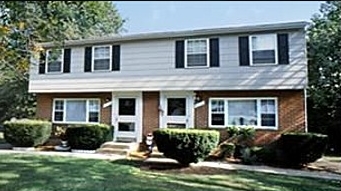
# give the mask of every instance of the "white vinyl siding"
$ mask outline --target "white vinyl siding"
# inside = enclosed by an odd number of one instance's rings
[[[53,104],[53,112],[52,114],[54,123],[99,123],[100,121],[100,100],[98,99],[81,99],[73,98],[65,99],[61,99],[57,98],[59,99],[54,99]]]
[[[93,46],[92,55],[92,71],[111,71],[112,53],[111,46]]]
[[[216,128],[224,128],[228,126],[248,126],[253,127],[257,129],[271,129],[276,130],[278,127],[278,119],[277,102],[277,98],[269,98],[265,97],[263,98],[210,98],[209,103],[209,126]]]
[[[187,39],[189,40],[185,40],[185,67],[187,68],[204,67],[208,67],[209,65],[209,39]]]
[[[260,35],[253,35],[249,36],[250,62],[251,65],[267,65],[278,64],[277,43],[277,34],[262,34]]]
[[[32,58],[32,62],[30,74],[29,89],[30,92],[52,93],[57,92],[99,92],[124,91],[191,91],[200,90],[204,91],[215,90],[272,90],[305,89],[307,82],[307,70],[306,47],[304,31],[288,31],[289,49],[289,65],[269,65],[262,67],[239,67],[238,40],[239,35],[230,35],[212,36],[212,38],[219,37],[219,67],[182,69],[175,69],[175,44],[174,39],[166,39],[131,42],[124,42],[120,43],[121,50],[120,54],[121,63],[119,72],[84,72],[84,57],[85,51],[84,47],[72,47],[72,55],[70,66],[71,73],[64,73],[60,75],[38,75],[39,61]]]
[[[46,69],[45,73],[61,73],[63,70],[63,62],[64,50],[62,49],[52,49],[46,51]]]

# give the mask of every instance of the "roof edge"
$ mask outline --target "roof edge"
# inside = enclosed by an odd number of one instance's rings
[[[63,43],[65,47],[72,46],[79,46],[91,44],[100,44],[120,42],[130,41],[145,40],[161,39],[172,38],[177,38],[193,36],[216,35],[224,34],[245,33],[266,31],[273,30],[305,29],[309,22],[305,21],[296,21],[294,22],[268,23],[263,24],[247,25],[236,26],[215,28],[211,28],[188,30],[174,31],[162,32],[140,33],[136,34],[120,35],[97,37],[90,38],[77,40],[68,40]],[[44,42],[42,43],[37,43],[41,46],[46,48],[51,47],[57,46],[55,42]]]

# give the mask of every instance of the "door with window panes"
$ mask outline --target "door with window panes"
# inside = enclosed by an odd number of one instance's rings
[[[191,92],[178,92],[174,93],[168,92],[162,92],[160,98],[162,108],[163,108],[160,119],[161,119],[160,128],[189,128],[193,127],[194,122],[193,113],[194,108],[193,103],[193,96]]]
[[[140,110],[141,106],[141,96],[137,94],[130,94],[124,95],[120,94],[114,96],[114,108],[113,117],[115,130],[114,135],[114,141],[126,140],[135,141],[140,141],[139,133],[141,132],[141,119],[142,114]]]

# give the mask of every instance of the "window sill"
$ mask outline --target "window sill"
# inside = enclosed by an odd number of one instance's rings
[[[52,121],[52,123],[57,124],[98,124],[101,122],[74,122],[60,121]]]
[[[111,70],[92,70],[92,73],[102,73],[113,72]]]
[[[185,69],[206,69],[211,67],[208,66],[193,66],[189,67],[185,67]]]
[[[250,64],[251,67],[262,67],[273,66],[277,66],[280,64]]]
[[[259,126],[261,127],[255,127],[256,130],[263,130],[276,131],[278,130],[278,127],[265,127]]]
[[[266,127],[258,126],[253,128],[256,130],[262,130],[277,131],[278,129],[278,127]],[[224,126],[212,126],[212,125],[207,128],[212,129],[224,129],[228,127]],[[244,128],[241,126],[237,126],[235,127],[240,127]]]
[[[56,75],[65,74],[62,72],[47,72],[44,74],[49,75]]]

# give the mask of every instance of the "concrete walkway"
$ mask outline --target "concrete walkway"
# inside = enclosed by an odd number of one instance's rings
[[[316,171],[311,171],[288,169],[278,168],[266,166],[246,165],[236,164],[221,162],[200,162],[196,164],[191,164],[191,166],[199,166],[206,167],[219,168],[229,170],[240,170],[253,171],[267,173],[284,175],[293,176],[306,177],[337,180],[341,180],[341,175],[333,173],[328,172]],[[79,153],[65,152],[43,151],[22,151],[4,150],[0,150],[0,154],[25,154],[55,156],[61,156],[82,158],[93,159],[111,160],[126,159],[126,156],[110,154],[96,154]],[[160,158],[151,158],[146,160],[152,160],[157,163],[163,164],[176,163],[176,161],[172,159]]]
[[[47,151],[24,151],[6,150],[0,150],[0,154],[29,154],[36,155],[55,156],[60,156],[73,157],[89,159],[94,159],[111,160],[126,159],[126,156],[112,154],[108,154],[84,153],[63,152]]]
[[[260,165],[262,166],[256,165],[245,165],[228,163],[210,162],[200,162],[196,164],[193,164],[193,166],[201,166],[208,167],[225,169],[230,170],[242,170],[259,172],[284,175],[292,176],[307,177],[325,179],[336,180],[340,180],[341,182],[341,175],[329,172],[321,171],[314,171],[298,170],[292,169],[278,168],[266,166]]]

